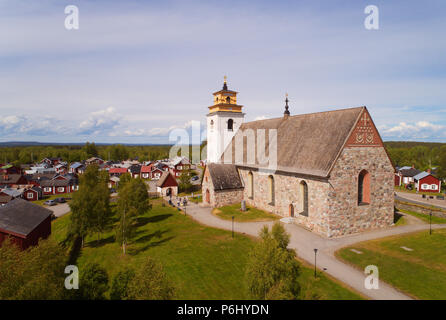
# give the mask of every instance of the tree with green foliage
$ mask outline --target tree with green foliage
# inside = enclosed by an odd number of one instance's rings
[[[258,243],[249,254],[249,259],[246,271],[246,280],[250,295],[254,299],[279,300],[288,300],[297,299],[300,291],[300,287],[298,279],[300,273],[299,268],[299,264],[296,259],[296,255],[294,250],[287,249],[289,242],[289,235],[279,223],[276,223],[270,232],[266,225],[260,232],[261,242]]]
[[[127,268],[123,270],[118,272],[118,274],[114,277],[111,289],[110,295],[110,299],[115,300],[127,300],[128,298],[128,288],[129,284],[131,281],[135,276],[135,271],[132,269]]]
[[[127,173],[121,175],[120,178],[118,186],[118,190],[123,188],[126,184],[128,182],[132,180],[131,174],[127,172]]]
[[[6,239],[0,248],[0,300],[12,299],[13,300],[29,300],[62,299],[66,291],[64,285],[65,276],[64,271],[66,265],[67,257],[64,249],[51,239],[39,241],[38,245],[23,251],[18,248],[16,244]]]
[[[117,228],[117,239],[122,245],[123,253],[126,254],[126,247],[137,227],[137,218],[142,215],[151,208],[148,195],[147,186],[141,178],[132,178],[129,182],[125,183],[123,187],[120,187],[118,194],[118,206],[119,222]]]
[[[127,298],[134,300],[166,300],[173,299],[175,291],[174,287],[164,271],[162,265],[149,257],[144,264],[135,274],[128,284],[127,293]]]
[[[99,241],[99,235],[106,229],[110,222],[111,217],[110,202],[110,196],[108,188],[108,174],[104,171],[100,171],[97,165],[89,165],[85,172],[80,178],[79,185],[79,190],[73,194],[72,199],[69,205],[72,212],[70,217],[69,234],[73,237],[81,237],[83,247],[85,238],[88,234],[97,232]]]
[[[190,170],[183,170],[180,175],[179,178],[179,192],[189,192],[191,191],[193,186],[190,180],[191,179],[191,175]]]
[[[75,299],[88,300],[105,300],[105,294],[109,288],[109,279],[106,270],[96,263],[91,263],[79,269],[79,289],[74,292]]]
[[[97,157],[98,155],[98,151],[94,142],[91,142],[91,143],[87,141],[83,149],[87,155],[88,158],[93,157]]]

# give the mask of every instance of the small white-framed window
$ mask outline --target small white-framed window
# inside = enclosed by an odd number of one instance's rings
[[[45,187],[44,190],[46,192],[51,192],[52,190],[52,188],[50,187]]]
[[[27,195],[27,199],[33,199],[34,198],[34,194],[32,192],[28,192]]]
[[[57,190],[59,192],[64,192],[65,191],[65,187],[58,187]]]
[[[432,190],[437,190],[438,188],[439,187],[435,184],[432,184],[431,187]]]

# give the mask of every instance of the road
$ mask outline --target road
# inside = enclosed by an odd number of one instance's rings
[[[409,202],[422,205],[427,205],[437,207],[442,209],[446,209],[446,200],[441,200],[433,199],[427,200],[423,198],[420,194],[417,194],[405,192],[400,192],[396,191],[395,194],[396,192],[395,200],[397,200]]]
[[[295,224],[284,224],[285,229],[290,233],[290,248],[295,249],[298,256],[310,264],[314,266],[314,249],[318,248],[317,259],[317,267],[363,295],[371,299],[382,300],[407,300],[412,298],[380,280],[380,289],[366,289],[364,285],[365,274],[335,258],[334,252],[343,247],[352,245],[359,242],[395,235],[425,230],[429,228],[428,224],[420,223],[413,223],[399,227],[390,227],[385,229],[331,239],[324,238],[301,227]],[[190,202],[187,207],[187,214],[200,223],[214,227],[228,230],[232,230],[232,222],[220,219],[211,213],[211,208],[198,205]],[[261,228],[265,225],[271,226],[274,222],[234,222],[234,228],[236,232],[253,236],[257,236]],[[446,225],[432,225],[433,229],[446,228]]]
[[[68,203],[63,203],[53,206],[48,206],[44,205],[44,207],[52,211],[56,217],[60,217],[70,212],[70,209]]]

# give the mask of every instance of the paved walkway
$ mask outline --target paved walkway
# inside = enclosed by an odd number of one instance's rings
[[[427,205],[437,207],[444,209],[446,209],[446,200],[441,200],[435,199],[437,198],[426,200],[428,199],[422,198],[421,194],[410,193],[406,192],[401,192],[395,191],[396,195],[395,199],[398,200],[410,202],[423,205]]]
[[[295,224],[284,224],[285,229],[291,234],[289,247],[295,249],[298,256],[312,265],[314,265],[314,249],[318,248],[317,259],[317,267],[337,279],[359,292],[370,299],[385,300],[406,300],[411,298],[382,281],[379,282],[380,288],[371,290],[364,288],[365,274],[335,258],[334,253],[337,249],[359,242],[395,235],[425,230],[429,228],[429,224],[416,223],[399,227],[393,227],[377,231],[373,231],[332,239],[324,238],[301,227]],[[185,213],[200,223],[214,227],[228,230],[232,230],[232,221],[224,220],[212,215],[211,208],[202,206],[189,202]],[[274,222],[234,222],[234,230],[236,232],[253,236],[257,236],[261,228],[265,225],[271,226]],[[432,229],[446,228],[446,225],[432,225]]]
[[[61,203],[54,206],[43,206],[46,208],[52,211],[56,217],[60,217],[70,212],[70,209],[68,203]]]

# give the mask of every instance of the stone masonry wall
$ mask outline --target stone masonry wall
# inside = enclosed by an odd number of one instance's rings
[[[202,195],[203,203],[207,204],[213,207],[219,207],[227,205],[236,203],[240,203],[243,198],[243,189],[237,189],[223,190],[215,191],[208,170],[205,170],[202,185]],[[206,203],[206,191],[209,190],[209,198],[210,202]]]
[[[329,225],[328,214],[329,210],[328,205],[328,198],[329,186],[328,182],[302,178],[295,175],[287,174],[271,174],[274,178],[275,200],[273,205],[269,204],[268,189],[268,178],[269,174],[264,174],[254,170],[251,171],[253,175],[253,184],[254,190],[252,199],[249,198],[248,179],[249,169],[240,168],[239,171],[245,185],[244,194],[244,198],[248,205],[285,217],[290,216],[290,205],[294,208],[295,222],[315,232],[325,236],[328,236]],[[301,181],[305,181],[308,186],[308,216],[304,216],[300,214],[300,210],[302,201],[299,189]]]
[[[346,147],[342,152],[332,170],[329,181],[331,185],[328,199],[330,211],[329,218],[329,237],[338,236],[366,231],[367,230],[381,228],[390,226],[393,222],[394,194],[394,170],[383,147]],[[358,181],[359,173],[364,169],[370,173],[370,204],[364,205],[358,205]]]

